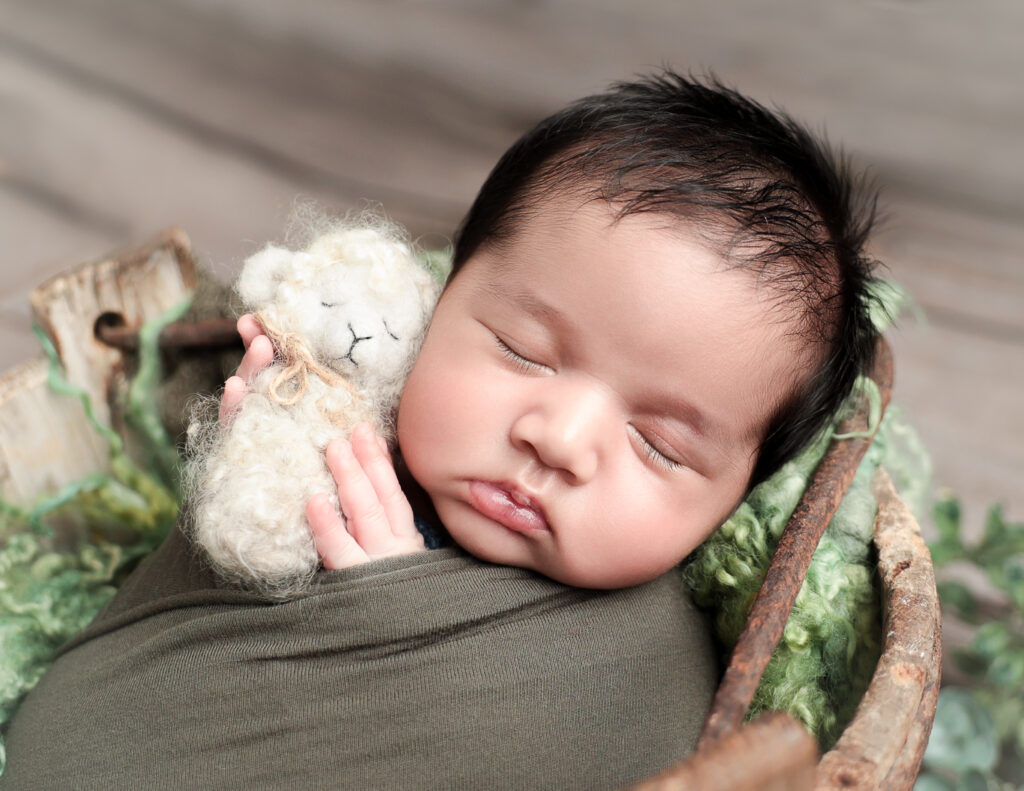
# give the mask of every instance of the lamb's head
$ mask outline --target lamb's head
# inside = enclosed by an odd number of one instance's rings
[[[408,244],[385,227],[343,226],[315,239],[305,251],[295,252],[271,245],[247,259],[236,288],[249,310],[259,311],[282,333],[296,333],[316,360],[345,377],[361,390],[380,402],[396,399],[422,341],[438,293],[436,282],[420,263]]]

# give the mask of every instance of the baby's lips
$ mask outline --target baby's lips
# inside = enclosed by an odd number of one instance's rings
[[[512,485],[479,481],[472,481],[469,487],[471,499],[476,510],[488,518],[515,532],[528,533],[548,531],[549,527],[543,509],[537,501]]]

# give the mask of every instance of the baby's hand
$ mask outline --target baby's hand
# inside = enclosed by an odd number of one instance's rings
[[[238,319],[237,328],[246,350],[236,374],[226,380],[219,411],[219,420],[222,428],[226,428],[233,414],[248,391],[248,382],[253,375],[273,362],[274,352],[272,344],[252,314],[245,314]]]
[[[379,558],[416,552],[425,549],[424,540],[415,526],[412,509],[400,486],[385,445],[368,424],[360,424],[353,432],[351,443],[342,439],[333,440],[326,449],[327,462],[338,488],[338,499],[346,521],[340,518],[325,494],[314,495],[307,504],[306,512],[316,545],[326,568],[335,569],[361,564]]]

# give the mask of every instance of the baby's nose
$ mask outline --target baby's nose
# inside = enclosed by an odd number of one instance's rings
[[[584,388],[554,388],[544,399],[523,413],[513,426],[512,433],[513,443],[533,453],[544,466],[563,472],[575,485],[591,480],[597,472],[601,457],[602,433],[608,431],[606,412],[607,407],[605,394]]]

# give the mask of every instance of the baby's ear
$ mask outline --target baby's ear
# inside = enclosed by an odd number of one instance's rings
[[[247,258],[236,283],[236,291],[248,308],[256,308],[266,304],[274,299],[279,285],[287,276],[291,266],[294,253],[287,249],[268,244],[260,251]]]

